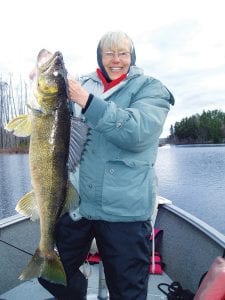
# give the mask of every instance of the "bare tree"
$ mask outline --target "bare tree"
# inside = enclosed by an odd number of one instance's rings
[[[20,114],[25,114],[27,111],[26,105],[27,103],[28,87],[26,83],[21,78],[17,84],[13,84],[12,78],[12,74],[9,74],[8,80],[3,80],[1,75],[0,78],[0,137],[0,149],[4,150],[5,149],[12,151],[19,151],[23,147],[27,148],[29,142],[29,138],[20,138],[16,137],[11,133],[7,132],[4,128],[5,124]]]

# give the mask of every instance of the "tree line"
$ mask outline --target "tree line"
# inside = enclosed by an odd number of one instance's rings
[[[176,122],[173,127],[172,124],[170,130],[170,135],[168,138],[168,142],[179,144],[184,144],[207,143],[225,143],[225,113],[220,110],[209,110],[207,111],[203,110],[202,114],[196,114],[189,117],[183,118],[180,122]]]
[[[27,113],[27,108],[26,106],[28,98],[28,88],[27,84],[20,78],[15,85],[13,82],[13,78],[12,74],[9,74],[8,78],[4,81],[0,75],[0,152],[27,152],[28,147],[29,143],[29,138],[20,138],[15,136],[11,133],[7,132],[4,128],[7,123],[12,119],[18,115]]]

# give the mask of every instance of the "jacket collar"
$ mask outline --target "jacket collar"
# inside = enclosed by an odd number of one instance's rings
[[[113,87],[101,94],[101,98],[103,99],[107,99],[109,97],[115,92],[119,90],[126,85],[129,80],[144,74],[142,69],[138,67],[134,66],[131,66],[130,69],[129,73],[128,73],[126,78]],[[103,85],[102,81],[101,80],[98,76],[97,71],[90,73],[80,77],[80,79],[83,84],[87,81],[91,79],[92,80],[99,83],[99,84]]]
[[[97,69],[96,71],[104,86],[104,92],[105,92],[118,84],[127,77],[127,74],[123,74],[118,78],[114,80],[111,80],[109,83],[106,79],[104,75],[100,69]]]
[[[143,70],[140,68],[135,66],[131,66],[130,69],[129,73],[127,74],[127,78],[124,80],[126,81],[130,79],[139,75],[143,75]],[[90,79],[92,79],[94,81],[98,82],[102,84],[102,83],[96,72],[97,71],[93,72],[92,72],[85,75],[82,75],[80,78],[81,82],[85,82]]]

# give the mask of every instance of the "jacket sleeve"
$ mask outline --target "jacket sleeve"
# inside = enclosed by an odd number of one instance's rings
[[[92,128],[102,133],[108,141],[123,149],[135,152],[140,152],[148,148],[152,143],[157,141],[162,131],[167,114],[170,108],[170,104],[174,104],[174,99],[171,93],[161,83],[161,82],[155,79],[152,80],[148,79],[139,90],[137,93],[131,96],[131,103],[129,108],[122,109],[113,102],[107,102],[98,97],[94,97],[85,115],[88,125]]]

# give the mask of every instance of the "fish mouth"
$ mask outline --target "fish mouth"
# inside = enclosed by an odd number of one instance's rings
[[[67,85],[67,72],[64,63],[62,53],[59,51],[57,51],[53,54],[46,49],[42,49],[39,53],[37,59],[37,90],[38,94],[44,96],[46,100],[50,99],[56,95],[59,95],[64,90],[64,86]]]
[[[52,73],[53,75],[58,76],[57,71],[64,68],[64,65],[62,53],[59,51],[57,51],[53,54],[47,50],[46,49],[42,49],[39,53],[38,55],[37,62],[37,66],[39,70],[40,73],[44,73],[44,74],[48,73]]]

